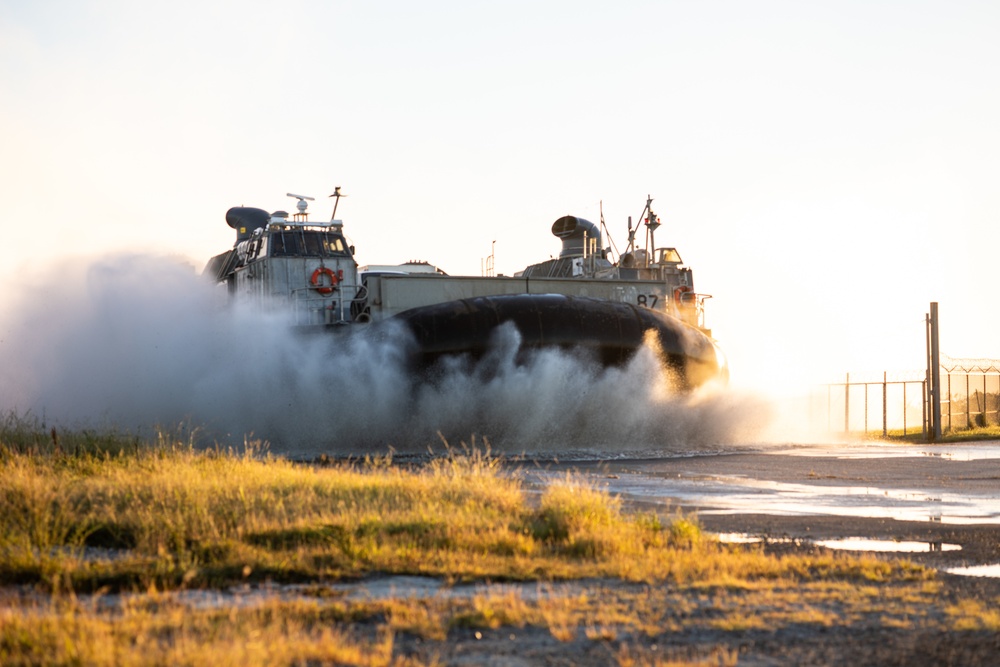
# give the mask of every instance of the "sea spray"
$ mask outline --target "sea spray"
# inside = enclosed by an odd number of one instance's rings
[[[66,264],[59,273],[35,277],[22,286],[17,303],[6,311],[0,332],[0,407],[8,411],[31,412],[63,427],[113,427],[139,432],[185,423],[199,427],[205,444],[240,442],[246,437],[268,441],[273,452],[299,457],[387,452],[421,453],[475,437],[489,440],[494,450],[514,454],[574,456],[664,455],[729,449],[756,440],[769,410],[764,400],[710,385],[689,393],[675,392],[652,347],[645,347],[625,366],[604,368],[576,351],[552,349],[522,352],[518,333],[511,325],[497,329],[490,352],[478,361],[463,357],[445,359],[431,369],[415,370],[409,360],[412,342],[399,326],[357,327],[328,334],[303,334],[292,329],[281,312],[263,313],[229,305],[222,290],[197,275],[191,266],[166,257],[132,254]]]

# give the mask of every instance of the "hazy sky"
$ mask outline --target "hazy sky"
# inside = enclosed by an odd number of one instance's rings
[[[496,269],[509,274],[559,251],[549,225],[564,213],[598,220],[600,201],[619,248],[624,245],[626,218],[639,216],[648,193],[663,224],[657,240],[679,248],[701,292],[711,293],[709,323],[729,355],[734,383],[752,388],[835,379],[846,371],[919,369],[924,355],[923,317],[931,300],[940,301],[943,351],[954,356],[1000,356],[1000,224],[1000,2],[988,1],[754,1],[482,2],[477,1],[73,2],[0,0],[0,204],[5,242],[0,249],[2,278],[52,275],[67,257],[131,250],[179,255],[198,267],[234,242],[223,214],[232,205],[291,209],[286,191],[316,196],[313,213],[327,219],[334,185],[349,194],[338,211],[364,265],[427,259],[453,274],[476,273],[496,239]]]

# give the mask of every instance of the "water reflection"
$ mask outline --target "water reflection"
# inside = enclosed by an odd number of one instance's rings
[[[807,540],[805,542],[832,549],[855,551],[894,553],[910,553],[956,551],[961,550],[961,545],[936,541],[925,542],[921,541],[889,540],[861,537],[849,537],[837,539]],[[720,533],[715,536],[722,542],[733,544],[753,544],[765,542],[765,537],[744,533]],[[794,541],[790,538],[766,538],[767,543],[790,543]]]
[[[957,544],[944,543],[939,541],[929,542],[885,540],[857,537],[839,539],[819,540],[814,543],[828,548],[842,550],[899,553],[909,553],[955,551],[961,550],[961,546]]]
[[[982,565],[947,568],[943,571],[953,574],[977,577],[1000,577],[1000,564],[991,564],[989,565]]]
[[[843,486],[778,482],[731,475],[662,475],[638,462],[624,468],[616,468],[611,475],[606,468],[574,466],[579,472],[599,486],[626,499],[646,503],[698,507],[699,514],[735,514],[747,512],[782,515],[827,515],[880,518],[955,524],[1000,523],[1000,495],[930,492],[919,488],[897,489],[855,485]],[[540,470],[528,474],[544,484],[564,478],[564,472]]]
[[[791,446],[774,450],[774,453],[801,456],[833,457],[849,459],[918,457],[928,457],[959,461],[992,460],[1000,459],[1000,442],[989,441],[970,444],[958,444],[952,443],[937,445],[921,445],[917,447],[912,446],[877,442],[873,443],[844,444],[823,446],[809,445]]]
[[[576,462],[538,468],[526,474],[544,485],[564,475],[567,469],[575,470],[610,492],[640,503],[695,507],[700,514],[738,514],[748,512],[779,515],[824,515],[894,519],[949,524],[977,524],[1000,523],[1000,486],[982,482],[990,478],[986,469],[965,472],[966,478],[954,478],[952,471],[941,468],[930,476],[910,470],[901,458],[926,461],[927,457],[958,461],[981,461],[1000,460],[1000,443],[914,447],[909,445],[867,444],[853,445],[789,445],[766,452],[720,454],[710,457]],[[785,464],[774,458],[774,466],[786,465],[789,456],[834,459],[872,459],[870,466],[864,462],[851,464],[850,472],[839,474],[803,474],[795,479],[771,473],[769,456],[784,456]],[[893,462],[885,476],[865,472],[878,470],[878,460]],[[828,463],[816,465],[829,470]]]

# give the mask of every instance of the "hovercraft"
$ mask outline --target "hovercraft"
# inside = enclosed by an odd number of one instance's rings
[[[724,356],[704,324],[704,302],[711,296],[695,292],[691,268],[684,267],[676,248],[656,248],[653,235],[660,224],[648,197],[642,216],[646,238],[645,247],[639,249],[630,217],[628,224],[628,247],[612,262],[613,250],[602,246],[602,226],[567,214],[552,223],[551,233],[563,242],[559,257],[530,266],[512,276],[492,275],[492,257],[487,260],[483,276],[451,276],[428,262],[413,261],[402,264],[358,266],[335,210],[330,222],[309,221],[307,196],[288,194],[297,200],[297,214],[237,206],[226,213],[227,223],[238,232],[234,248],[210,259],[204,274],[225,287],[230,298],[266,309],[286,309],[298,327],[317,330],[392,322],[401,323],[413,336],[418,363],[430,364],[447,355],[485,355],[498,328],[509,323],[517,328],[523,350],[554,347],[581,350],[606,366],[625,364],[652,335],[665,363],[683,388],[693,388],[709,380],[729,377]],[[338,187],[332,197],[342,197]]]

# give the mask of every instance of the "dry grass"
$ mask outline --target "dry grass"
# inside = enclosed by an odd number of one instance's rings
[[[960,631],[978,631],[983,630],[993,632],[1000,632],[1000,611],[993,605],[987,607],[979,600],[962,600],[947,607],[946,612],[951,620],[953,629]]]
[[[239,451],[197,451],[184,437],[159,435],[148,444],[110,436],[41,434],[11,421],[0,427],[0,584],[26,584],[41,597],[0,603],[0,664],[228,664],[246,666],[273,664],[435,665],[436,658],[402,658],[395,649],[400,635],[440,642],[458,632],[530,627],[565,642],[586,641],[616,645],[615,659],[622,665],[735,664],[735,654],[721,648],[702,655],[656,654],[641,646],[654,638],[694,627],[735,633],[797,625],[824,627],[873,619],[885,627],[923,627],[941,621],[958,630],[1000,630],[995,610],[960,600],[942,611],[933,572],[911,564],[839,555],[765,555],[758,547],[721,544],[703,534],[694,517],[625,513],[620,501],[570,475],[532,498],[498,459],[473,451],[406,469],[385,458],[315,467],[273,458],[251,444]],[[422,574],[452,582],[540,581],[538,595],[526,600],[520,587],[492,585],[472,597],[351,601],[317,593],[315,600],[284,601],[272,598],[248,607],[201,609],[182,604],[163,591],[220,588],[247,582],[332,582],[375,574]],[[613,588],[560,583],[590,579],[619,582]],[[107,598],[125,602],[102,606]]]
[[[704,538],[694,519],[625,514],[619,501],[571,476],[546,488],[537,503],[529,501],[516,477],[501,472],[500,461],[478,452],[436,460],[417,470],[407,470],[383,459],[320,467],[301,465],[259,454],[251,445],[242,452],[197,451],[187,443],[161,437],[147,446],[68,453],[53,447],[47,452],[0,444],[0,583],[29,583],[57,590],[172,589],[182,587],[216,587],[244,581],[304,581],[354,578],[377,572],[439,576],[453,580],[555,580],[596,577],[740,587],[762,580],[837,578],[871,581],[923,578],[928,573],[905,565],[835,556],[770,558],[750,549],[735,549]]]
[[[425,658],[402,658],[396,648],[403,637],[417,637],[426,642],[443,642],[474,631],[510,633],[522,638],[540,630],[565,643],[585,641],[608,645],[620,665],[675,665],[736,664],[736,652],[724,646],[703,646],[696,653],[678,646],[664,650],[675,633],[721,630],[738,636],[749,630],[779,631],[783,628],[865,627],[875,624],[885,628],[909,627],[921,632],[995,630],[995,611],[982,604],[965,602],[948,607],[945,614],[934,590],[917,583],[894,584],[888,588],[864,586],[851,588],[836,581],[738,591],[715,590],[699,593],[673,586],[544,585],[531,596],[508,584],[485,587],[475,596],[452,596],[446,591],[434,597],[351,600],[316,592],[314,598],[286,600],[271,595],[247,604],[220,604],[206,609],[167,593],[81,598],[59,596],[0,609],[0,664],[111,664],[134,665],[183,664],[260,665],[278,664],[423,665],[437,662],[432,649]]]
[[[316,605],[290,605],[274,602],[247,609],[196,611],[170,602],[147,599],[112,612],[101,612],[72,601],[57,601],[46,608],[10,610],[0,610],[0,663],[7,665],[208,665],[250,667],[284,664],[321,664],[371,666],[428,664],[393,657],[394,635],[384,626],[366,636],[355,636],[326,622]]]

